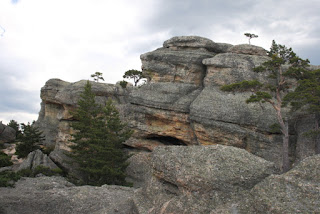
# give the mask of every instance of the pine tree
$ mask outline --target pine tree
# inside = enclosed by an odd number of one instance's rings
[[[250,41],[252,38],[258,38],[258,35],[253,34],[249,33],[244,33],[244,35],[250,39],[248,39],[249,41],[249,46],[251,44]]]
[[[296,79],[298,79],[298,85],[296,89],[292,92],[288,93],[284,98],[285,104],[290,103],[293,111],[297,111],[303,107],[305,107],[308,112],[315,115],[315,128],[305,133],[309,136],[314,138],[316,143],[315,153],[320,155],[320,125],[319,127],[320,119],[320,69],[312,71],[306,70],[302,72],[294,72]]]
[[[34,120],[32,124],[28,123],[28,124],[21,123],[21,133],[17,136],[17,140],[21,142],[16,146],[16,153],[20,159],[28,156],[29,153],[38,149],[40,149],[40,144],[44,141],[45,137],[44,137],[42,132],[34,125],[35,121]]]
[[[69,155],[79,166],[78,170],[81,172],[84,184],[95,185],[99,186],[105,184],[126,185],[125,176],[126,178],[125,170],[128,164],[127,161],[128,157],[124,152],[122,142],[126,141],[131,135],[132,132],[121,122],[119,114],[117,110],[110,100],[107,102],[105,108],[95,103],[95,96],[92,91],[90,82],[88,80],[83,93],[82,93],[78,102],[78,107],[73,113],[73,117],[77,120],[71,125],[75,132],[72,136],[74,145],[71,147],[72,151],[70,155]]]
[[[123,78],[133,79],[135,85],[136,87],[138,83],[141,79],[146,78],[145,75],[143,75],[142,71],[138,71],[138,70],[131,69],[131,70],[126,71],[124,75],[123,74]]]
[[[94,80],[95,82],[99,82],[99,80],[105,81],[104,80],[104,78],[102,76],[103,73],[99,72],[95,72],[95,74],[92,74],[91,77],[95,79]]]
[[[283,105],[283,96],[287,93],[289,88],[294,86],[287,79],[304,71],[308,65],[309,61],[307,60],[303,60],[294,53],[291,48],[288,48],[273,41],[271,48],[268,54],[271,58],[270,60],[265,62],[262,66],[257,67],[253,70],[256,72],[268,72],[273,84],[263,84],[256,80],[243,81],[238,83],[222,86],[220,90],[227,91],[251,91],[254,93],[245,101],[248,103],[256,102],[263,103],[267,103],[271,105],[275,111],[280,129],[283,136],[282,159],[282,169],[284,173],[290,169],[289,154],[289,133],[287,119],[283,117],[282,109]],[[289,66],[288,69],[284,70],[284,65]]]

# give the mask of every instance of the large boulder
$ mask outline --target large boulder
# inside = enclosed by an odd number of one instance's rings
[[[267,55],[267,51],[261,47],[256,46],[247,44],[239,44],[241,45],[236,45],[230,48],[229,51],[229,52],[233,53],[242,54],[256,55],[261,56],[265,56]]]
[[[272,175],[264,180],[264,181],[256,185],[251,191],[250,197],[248,197],[248,202],[241,205],[238,213],[268,213],[272,214],[285,213],[320,213],[320,155],[316,155],[304,159],[301,163],[285,174],[279,175]]]
[[[151,157],[152,173],[146,185],[136,193],[134,198],[136,206],[140,213],[203,213],[208,213],[217,206],[225,205],[226,207],[231,209],[230,205],[240,203],[241,199],[251,188],[273,172],[274,168],[274,164],[253,155],[242,149],[218,145],[215,146],[193,146],[187,147],[177,146],[157,147],[152,153]]]
[[[12,127],[4,125],[0,120],[0,143],[7,143],[14,142],[16,138],[16,132]]]
[[[15,184],[15,188],[0,188],[0,213],[21,214],[47,213],[58,214],[64,213],[73,214],[82,214],[93,213],[100,214],[104,213],[113,214],[136,214],[132,201],[133,189],[127,187],[115,186],[109,186],[105,185],[101,187],[85,186],[77,187],[67,181],[61,177],[39,177],[37,178],[22,178]]]

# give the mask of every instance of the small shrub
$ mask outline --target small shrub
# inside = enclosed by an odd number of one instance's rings
[[[42,174],[46,176],[62,175],[62,173],[63,173],[61,169],[55,169],[51,170],[50,168],[46,167],[40,165],[33,170],[29,169],[25,169],[21,170],[16,173],[11,171],[6,171],[0,172],[0,187],[13,187],[15,182],[19,180],[22,177],[35,177],[39,174]]]
[[[10,171],[3,171],[5,172],[0,172],[0,187],[13,187],[15,182],[19,180],[20,179],[20,175],[14,172]]]
[[[0,167],[4,167],[13,165],[13,162],[12,164],[11,160],[10,156],[9,156],[3,152],[1,150],[0,153]]]
[[[48,155],[53,151],[55,147],[53,146],[49,146],[45,147],[42,147],[41,150],[43,153]]]
[[[120,85],[122,88],[126,88],[128,83],[129,82],[122,80],[124,81],[120,81]]]
[[[23,169],[17,172],[17,174],[21,177],[33,177],[32,174],[32,170],[30,169]]]
[[[32,173],[33,177],[34,177],[39,174],[44,174],[42,175],[48,176],[61,175],[63,173],[61,169],[53,169],[53,170],[47,167],[40,165],[38,166],[34,169]]]

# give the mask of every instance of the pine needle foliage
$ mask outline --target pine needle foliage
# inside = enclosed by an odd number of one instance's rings
[[[95,96],[91,89],[91,85],[88,80],[78,102],[78,107],[73,113],[73,117],[77,120],[71,124],[75,132],[72,136],[74,145],[71,147],[72,151],[69,156],[77,163],[79,167],[78,169],[82,175],[83,180],[83,184],[100,186],[104,184],[127,185],[125,178],[126,177],[125,170],[128,165],[127,161],[128,155],[124,152],[122,143],[128,139],[132,133],[120,119],[119,112],[109,99],[104,107],[95,103]]]
[[[124,75],[123,74],[123,78],[132,79],[133,79],[135,87],[136,86],[137,86],[140,80],[146,78],[146,76],[141,72],[143,71],[134,70],[136,69],[132,69],[127,71],[126,71]]]
[[[44,135],[43,137],[43,132],[38,129],[39,128],[35,126],[35,121],[31,124],[28,122],[27,124],[21,123],[21,132],[18,132],[17,139],[19,142],[16,148],[16,155],[18,155],[18,158],[22,158],[27,157],[29,153],[38,149],[40,149],[40,146],[45,139]]]
[[[240,82],[222,86],[221,90],[225,91],[240,92],[248,91],[253,93],[246,101],[246,103],[267,103],[271,105],[275,111],[283,138],[283,161],[282,165],[284,172],[288,171],[290,167],[288,150],[289,142],[289,136],[288,125],[285,118],[283,118],[282,111],[284,100],[284,95],[288,93],[290,88],[294,87],[292,81],[287,81],[291,78],[302,78],[302,75],[306,70],[309,65],[309,60],[303,60],[294,53],[291,48],[287,48],[286,46],[278,44],[273,40],[268,56],[271,58],[259,67],[254,68],[254,72],[260,73],[261,72],[268,72],[269,83],[264,84],[256,80],[247,80]],[[295,103],[292,105],[300,105]]]

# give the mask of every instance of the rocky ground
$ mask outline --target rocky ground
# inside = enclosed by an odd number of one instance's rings
[[[8,214],[15,213],[19,214],[50,213],[66,213],[151,214],[168,214],[172,213],[201,214],[240,213],[238,214],[257,213],[320,213],[320,169],[319,165],[320,155],[307,158],[287,173],[280,175],[274,174],[274,164],[251,154],[245,150],[227,146],[217,145],[215,146],[192,146],[188,147],[178,146],[157,147],[152,153],[140,153],[133,157],[135,161],[129,166],[131,181],[138,181],[139,185],[134,188],[106,185],[101,187],[85,186],[75,186],[61,177],[49,177],[23,178],[18,181],[15,188],[0,188],[0,213]],[[140,167],[136,168],[136,163],[140,163]]]

